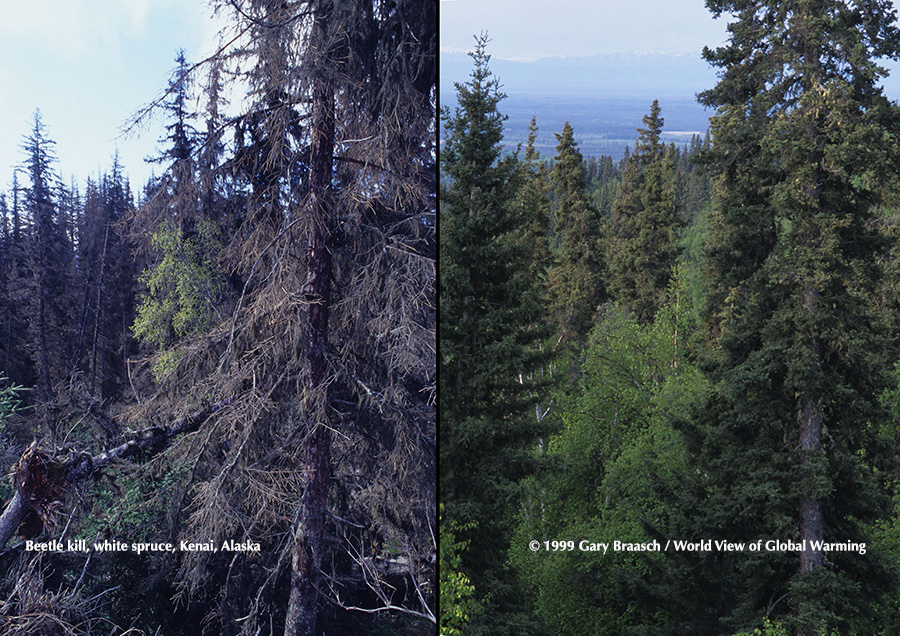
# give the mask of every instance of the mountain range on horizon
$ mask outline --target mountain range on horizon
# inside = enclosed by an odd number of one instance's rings
[[[533,94],[548,93],[583,96],[646,96],[652,94],[657,97],[693,95],[715,84],[717,74],[700,55],[634,52],[617,54],[599,54],[582,57],[548,57],[530,61],[520,61],[492,58],[490,65],[495,76],[499,77],[504,91],[510,95],[522,93]],[[440,89],[443,94],[453,91],[453,82],[465,81],[471,72],[472,58],[466,53],[442,53],[440,55]]]
[[[659,100],[664,120],[663,140],[681,145],[688,143],[692,135],[705,135],[712,112],[697,102],[697,94],[716,85],[718,71],[707,63],[698,51],[695,55],[648,52],[601,54],[579,57],[547,57],[532,61],[521,61],[491,58],[490,68],[507,97],[500,105],[500,112],[507,115],[504,140],[508,148],[525,142],[531,117],[536,116],[539,129],[536,145],[544,158],[554,157],[556,142],[553,132],[560,132],[566,120],[571,123],[582,154],[586,157],[608,155],[615,160],[621,159],[627,146],[632,148],[643,116],[648,113],[653,99]],[[467,82],[472,70],[472,58],[466,53],[440,52],[439,100],[442,106],[454,107],[456,97],[455,82]],[[887,65],[894,72],[884,82],[885,93],[892,99],[900,99],[900,64]]]
[[[671,55],[656,53],[634,53],[630,54],[604,54],[573,58],[552,57],[526,62],[491,58],[490,67],[507,98],[501,102],[500,111],[508,117],[504,129],[506,146],[511,147],[526,141],[531,117],[536,116],[539,130],[536,146],[545,158],[554,157],[556,142],[553,132],[560,132],[566,120],[571,123],[582,153],[586,156],[608,155],[619,161],[628,147],[633,145],[643,115],[647,113],[653,100],[659,99],[665,121],[663,138],[681,145],[687,143],[693,134],[705,135],[710,113],[696,101],[696,93],[715,85],[715,71],[698,55]],[[464,53],[440,53],[440,97],[442,106],[454,107],[456,95],[454,83],[467,81],[472,69],[472,58]]]

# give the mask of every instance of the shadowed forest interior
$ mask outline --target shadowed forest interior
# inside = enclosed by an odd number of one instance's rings
[[[0,482],[0,631],[5,634],[432,634],[437,621],[436,400],[436,1],[243,0],[211,3],[227,20],[218,52],[206,60],[189,60],[177,52],[165,93],[135,114],[133,126],[154,115],[167,123],[155,159],[159,176],[133,185],[116,155],[105,172],[82,183],[64,184],[55,169],[58,148],[39,111],[23,135],[22,160],[0,202],[0,466],[12,474]]]

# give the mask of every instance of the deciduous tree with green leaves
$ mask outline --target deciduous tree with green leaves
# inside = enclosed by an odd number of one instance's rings
[[[644,597],[647,580],[668,579],[669,554],[605,553],[578,548],[579,539],[588,539],[588,543],[645,542],[660,538],[658,531],[677,510],[658,490],[659,483],[683,486],[693,478],[683,441],[671,424],[674,414],[688,414],[690,405],[702,395],[707,384],[701,372],[690,363],[676,335],[693,327],[692,313],[684,307],[676,313],[674,303],[663,307],[653,324],[639,324],[631,314],[611,302],[603,306],[584,353],[581,369],[583,381],[560,406],[562,430],[547,441],[546,470],[528,481],[511,558],[534,593],[538,613],[561,635],[600,634],[609,636],[630,633],[639,625],[651,633],[666,625],[666,612]],[[574,550],[546,550],[543,541],[575,540]],[[528,542],[538,540],[541,549],[532,552]]]
[[[441,600],[439,629],[442,636],[462,636],[469,619],[479,611],[480,606],[475,599],[475,590],[464,573],[459,571],[462,552],[467,548],[467,543],[456,541],[455,534],[460,528],[454,524],[445,524],[441,518],[439,526],[440,530],[440,596]],[[439,516],[442,515],[443,505],[439,504]],[[466,529],[471,529],[472,524]]]
[[[187,236],[171,222],[163,222],[152,234],[151,243],[158,256],[159,261],[155,268],[145,271],[141,278],[147,287],[147,292],[138,308],[134,328],[135,335],[156,350],[165,350],[178,340],[207,332],[223,319],[227,296],[227,285],[212,256],[222,249],[217,225],[202,217],[195,223],[195,234]],[[173,348],[162,355],[153,366],[160,382],[179,357],[178,348]]]

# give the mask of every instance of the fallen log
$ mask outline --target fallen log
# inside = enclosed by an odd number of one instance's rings
[[[45,449],[35,441],[25,450],[20,459],[13,468],[13,484],[16,490],[0,517],[0,549],[4,548],[16,531],[26,538],[30,538],[41,533],[53,510],[57,506],[71,486],[116,461],[140,454],[154,455],[163,450],[174,437],[196,430],[212,415],[228,406],[232,400],[226,399],[205,407],[168,425],[151,427],[136,432],[131,439],[111,449],[92,455],[88,452],[76,452],[71,449]]]

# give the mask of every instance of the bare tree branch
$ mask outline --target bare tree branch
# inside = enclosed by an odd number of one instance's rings
[[[179,82],[175,82],[156,99],[149,104],[139,109],[135,115],[133,115],[128,123],[124,125],[118,137],[126,137],[150,115],[175,89]],[[208,57],[196,63],[181,74],[179,81],[184,79],[197,69],[202,66],[217,59],[230,47],[249,31],[252,25],[248,25],[224,45],[220,46],[218,50]]]
[[[376,559],[363,557],[360,550],[355,549],[351,541],[347,540],[346,554],[359,566],[365,584],[376,596],[382,604],[378,607],[366,608],[347,604],[342,601],[332,578],[329,586],[331,593],[330,600],[343,609],[368,613],[378,613],[388,611],[394,611],[422,618],[436,624],[437,618],[427,603],[423,594],[415,570],[412,552],[407,549],[405,574],[408,575],[415,589],[417,597],[424,611],[416,610],[404,605],[398,605],[393,602],[393,597],[397,590],[384,580],[384,576],[376,569]]]

